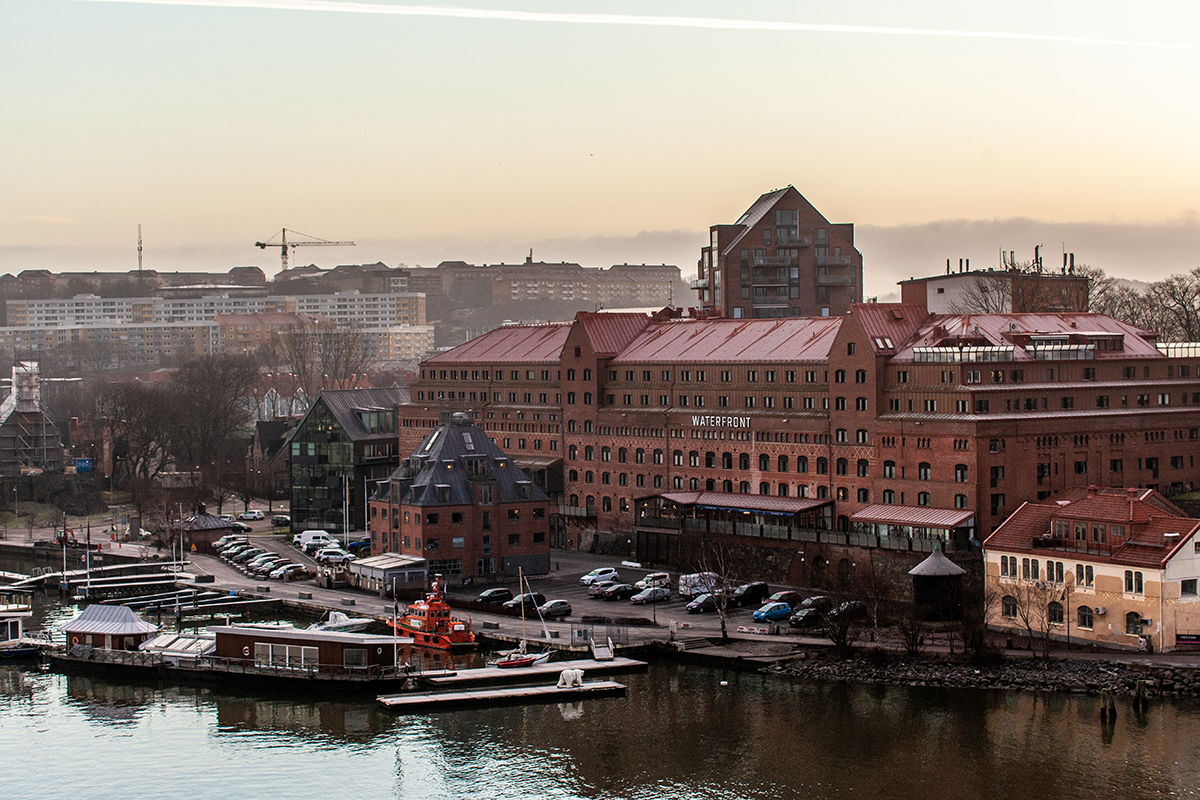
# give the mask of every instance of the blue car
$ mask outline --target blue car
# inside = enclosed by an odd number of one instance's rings
[[[789,618],[791,614],[791,608],[787,603],[781,602],[772,602],[763,606],[753,613],[753,619],[756,621],[781,621]]]

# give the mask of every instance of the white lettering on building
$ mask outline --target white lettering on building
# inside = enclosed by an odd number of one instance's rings
[[[750,428],[750,417],[706,415],[704,416],[692,416],[692,425],[696,427],[717,427],[740,428]]]

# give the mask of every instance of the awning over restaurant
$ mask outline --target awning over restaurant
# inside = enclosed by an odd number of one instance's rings
[[[707,491],[675,492],[664,493],[658,496],[680,505],[690,505],[704,508],[786,515],[800,513],[833,504],[830,499],[784,497]]]
[[[917,507],[882,504],[869,505],[850,517],[850,522],[871,523],[929,528],[951,529],[962,527],[974,517],[974,511],[963,509],[945,509],[929,507]]]

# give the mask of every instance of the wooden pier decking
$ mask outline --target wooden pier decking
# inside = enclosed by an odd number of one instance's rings
[[[397,713],[509,704],[564,702],[586,698],[622,697],[627,693],[624,685],[610,681],[584,682],[581,686],[560,688],[555,685],[513,686],[470,690],[435,692],[412,692],[394,695],[384,695],[377,698],[378,703],[386,709]],[[512,670],[497,670],[501,672],[512,672]]]
[[[488,667],[473,669],[465,669],[446,674],[425,673],[417,676],[422,683],[440,688],[462,688],[534,683],[558,676],[565,669],[581,669],[586,677],[603,674],[645,672],[648,668],[648,663],[622,657],[603,662],[587,659],[551,662],[520,668],[508,668]]]

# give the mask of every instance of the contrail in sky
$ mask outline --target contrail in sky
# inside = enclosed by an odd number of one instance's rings
[[[159,5],[304,11],[496,20],[527,22],[761,31],[869,34],[995,39],[1197,50],[1200,46],[1165,42],[1095,38],[1049,34],[832,24],[696,17],[517,11],[444,6],[402,5],[325,0],[81,0],[85,2],[127,3]]]

